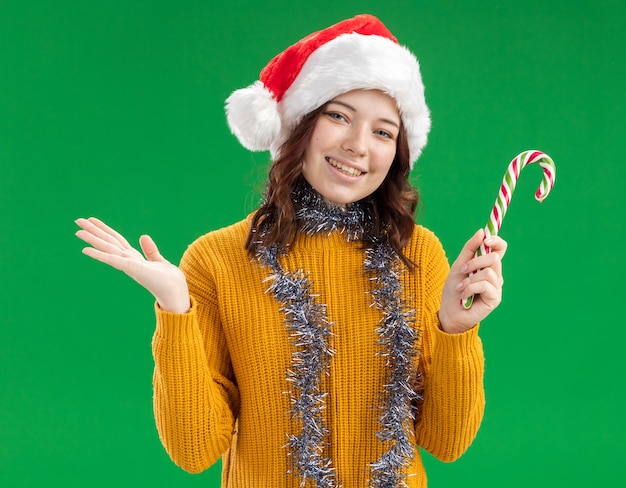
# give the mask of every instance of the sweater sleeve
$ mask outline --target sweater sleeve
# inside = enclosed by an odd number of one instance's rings
[[[483,384],[484,360],[482,346],[478,333],[478,325],[464,333],[458,334],[447,334],[440,329],[437,314],[439,309],[442,289],[449,271],[449,266],[438,240],[434,240],[430,252],[425,253],[421,266],[425,293],[424,310],[425,321],[422,340],[422,350],[420,369],[423,379],[424,390],[420,416],[416,427],[417,443],[443,462],[452,462],[463,454],[474,440],[482,419],[484,410],[484,388]]]
[[[215,283],[211,276],[206,250],[196,242],[187,250],[181,262],[181,267],[187,278],[191,299],[191,308],[187,314],[175,314],[164,312],[156,305],[157,324],[153,340],[154,372],[154,409],[156,425],[163,445],[174,462],[187,471],[194,473],[200,472],[211,466],[229,447],[239,406],[239,398],[226,343],[220,321]]]

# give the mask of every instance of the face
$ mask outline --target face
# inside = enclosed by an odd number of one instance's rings
[[[354,90],[335,97],[327,105],[315,123],[311,139],[306,149],[302,166],[302,173],[308,183],[328,201],[341,205],[358,201],[370,195],[382,184],[388,173],[396,153],[397,140],[400,129],[400,117],[394,100],[386,94],[377,90]]]

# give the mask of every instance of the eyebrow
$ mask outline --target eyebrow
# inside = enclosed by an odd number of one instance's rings
[[[332,103],[341,105],[349,109],[354,112],[358,112],[355,107],[352,106],[342,101],[336,100],[331,100],[327,103]],[[380,121],[387,123],[394,126],[399,129],[399,124],[395,121],[390,119],[384,118],[379,118]]]

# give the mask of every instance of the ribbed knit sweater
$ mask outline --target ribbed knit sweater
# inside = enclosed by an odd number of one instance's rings
[[[153,342],[154,366],[154,413],[160,437],[172,460],[188,472],[201,472],[223,457],[222,485],[226,488],[299,488],[299,478],[288,473],[287,435],[296,428],[290,414],[289,384],[286,379],[293,351],[279,303],[267,292],[269,271],[250,259],[244,248],[250,223],[249,219],[200,237],[186,251],[180,265],[188,280],[192,306],[187,314],[166,313],[156,306],[157,324]],[[363,249],[337,232],[328,235],[301,235],[281,260],[282,267],[291,271],[305,270],[320,301],[326,304],[332,327],[330,345],[334,351],[329,373],[321,379],[326,396],[325,423],[329,430],[327,455],[331,458],[338,483],[345,488],[367,488],[371,466],[386,449],[376,435],[380,428],[378,407],[385,377],[385,359],[380,354],[376,330],[383,312],[371,306],[370,283],[363,270]],[[417,224],[404,253],[418,265],[413,272],[406,271],[400,276],[407,305],[416,311],[415,327],[420,331],[416,369],[422,374],[424,391],[412,441],[443,461],[453,461],[461,455],[473,441],[483,415],[484,404],[482,348],[476,327],[462,334],[447,334],[440,330],[437,317],[442,289],[449,268],[443,249],[434,234]],[[418,451],[406,474],[408,487],[426,487],[426,476]]]

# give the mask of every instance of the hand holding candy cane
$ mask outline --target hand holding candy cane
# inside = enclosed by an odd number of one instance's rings
[[[554,162],[547,154],[536,150],[529,150],[521,153],[512,160],[503,179],[499,192],[486,227],[485,228],[485,238],[497,235],[507,210],[520,173],[523,168],[529,164],[538,163],[543,169],[543,179],[535,195],[536,200],[542,202],[548,195],[553,187],[555,181],[556,169]],[[490,249],[483,243],[476,252],[476,257],[489,253]],[[465,309],[469,309],[472,305],[474,297],[471,296],[460,302]]]

